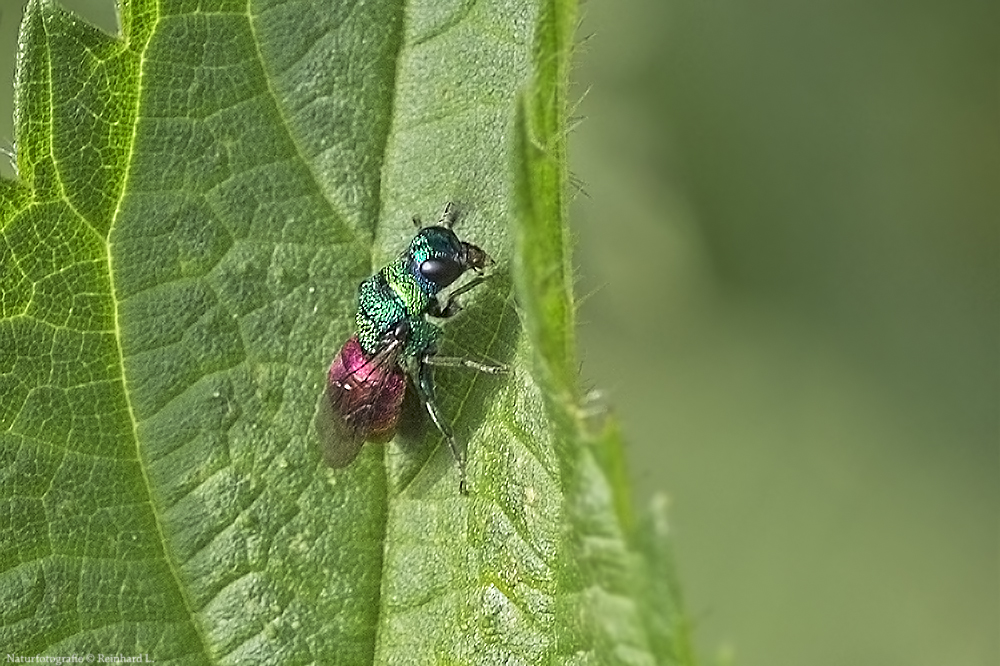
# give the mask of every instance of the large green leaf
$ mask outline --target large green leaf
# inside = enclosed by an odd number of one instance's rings
[[[40,0],[28,7],[21,35],[16,122],[18,181],[0,184],[0,459],[0,641],[9,655],[147,654],[161,664],[673,663],[689,659],[660,529],[644,529],[635,540],[615,426],[576,394],[570,259],[565,228],[565,87],[576,7],[562,0],[319,2],[315,0],[136,0],[122,3],[120,42]],[[470,496],[459,495],[456,468],[439,435],[411,409],[393,444],[367,447],[351,468],[331,471],[320,462],[313,419],[331,358],[352,330],[356,284],[406,245],[414,213],[431,218],[451,199],[464,211],[458,231],[499,259],[495,277],[466,298],[466,312],[447,328],[445,352],[492,359],[512,368],[504,378],[443,369],[437,375],[444,412],[469,450]]]

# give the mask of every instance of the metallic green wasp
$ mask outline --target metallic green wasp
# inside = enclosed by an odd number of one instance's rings
[[[483,364],[468,359],[436,355],[443,330],[427,318],[447,319],[457,314],[460,308],[456,298],[484,281],[492,260],[481,248],[459,239],[452,229],[455,218],[455,206],[449,203],[437,225],[421,228],[418,218],[413,219],[419,230],[405,251],[394,261],[361,283],[358,294],[357,333],[346,342],[331,364],[318,424],[326,463],[335,468],[347,466],[355,459],[364,441],[383,442],[392,438],[397,427],[408,376],[437,429],[444,435],[459,469],[461,493],[466,493],[466,460],[448,425],[442,417],[436,404],[432,365],[462,366],[486,373],[497,373],[505,370],[504,366]],[[477,275],[442,299],[441,292],[470,270]]]

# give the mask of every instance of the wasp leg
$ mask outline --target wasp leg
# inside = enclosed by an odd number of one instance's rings
[[[459,470],[459,490],[462,495],[468,495],[465,454],[460,449],[454,437],[450,427],[441,416],[436,405],[432,369],[426,361],[428,356],[423,356],[418,363],[416,380],[414,383],[428,413],[438,430],[444,435]]]
[[[501,374],[506,372],[510,369],[506,365],[498,364],[494,365],[482,363],[463,357],[452,357],[432,355],[428,355],[423,359],[423,363],[427,365],[447,367],[463,367],[490,374]]]
[[[462,309],[456,299],[460,295],[474,288],[489,279],[489,276],[479,275],[474,278],[449,294],[444,304],[433,300],[428,310],[428,314],[433,317],[440,318],[449,318],[455,316]]]

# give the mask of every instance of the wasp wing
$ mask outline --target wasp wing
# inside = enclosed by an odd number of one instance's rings
[[[346,467],[355,459],[365,441],[383,442],[391,438],[396,428],[406,387],[406,378],[398,362],[406,339],[393,339],[369,359],[364,353],[355,335],[345,344],[331,365],[326,389],[321,399],[316,421],[325,463],[334,468]]]

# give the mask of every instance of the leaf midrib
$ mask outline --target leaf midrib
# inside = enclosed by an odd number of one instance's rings
[[[133,111],[133,122],[125,159],[126,168],[120,184],[116,203],[106,237],[101,239],[105,254],[110,291],[115,348],[120,369],[121,387],[134,442],[136,465],[141,474],[160,546],[170,574],[183,602],[188,619],[199,640],[199,651],[206,660],[210,659],[209,641],[204,628],[197,618],[197,614],[187,587],[184,583],[166,536],[158,506],[153,500],[153,486],[142,454],[138,425],[126,376],[120,313],[120,301],[112,262],[113,248],[111,238],[118,221],[132,171],[133,155],[139,123],[146,50],[160,20],[158,6],[151,10],[157,12],[155,18],[150,19],[152,24],[146,33],[147,37],[136,55],[138,59]],[[93,229],[92,225],[73,207],[63,188],[63,198],[72,210]],[[50,74],[49,80],[50,92],[49,98],[50,110],[54,96],[52,91],[51,58],[49,58]],[[129,50],[135,49],[131,43],[122,43],[122,47]],[[126,31],[124,27],[118,41],[123,41]],[[64,187],[60,178],[60,189]]]

